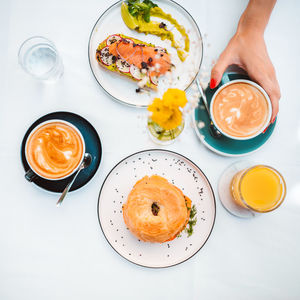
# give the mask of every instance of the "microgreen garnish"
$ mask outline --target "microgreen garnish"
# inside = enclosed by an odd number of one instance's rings
[[[148,23],[150,22],[150,12],[151,8],[156,7],[158,6],[155,4],[150,0],[143,0],[142,2],[139,0],[127,0],[128,8],[129,13],[133,16],[135,17],[139,16],[139,15],[143,17],[144,21]]]
[[[190,237],[193,233],[193,228],[195,224],[196,226],[197,218],[195,217],[197,213],[196,207],[197,206],[193,205],[190,211],[190,216],[189,221],[187,225],[188,225],[185,229],[186,234],[187,232],[188,237]]]

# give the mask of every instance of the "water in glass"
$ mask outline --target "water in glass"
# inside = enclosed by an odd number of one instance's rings
[[[49,81],[55,81],[60,78],[63,73],[63,65],[60,56],[52,42],[44,38],[40,37],[34,37],[25,41],[22,45],[19,52],[19,61],[25,71],[34,77],[38,79]]]

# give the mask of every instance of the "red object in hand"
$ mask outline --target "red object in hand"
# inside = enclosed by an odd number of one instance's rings
[[[262,132],[265,133],[267,131],[268,127]]]
[[[213,77],[210,82],[210,88],[213,89],[216,87],[216,81]]]

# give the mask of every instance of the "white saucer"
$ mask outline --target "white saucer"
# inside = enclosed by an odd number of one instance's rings
[[[257,216],[257,214],[250,210],[242,207],[236,204],[232,196],[230,189],[231,183],[233,178],[235,174],[242,170],[254,165],[254,164],[249,161],[240,161],[231,165],[225,169],[219,180],[218,187],[218,192],[220,201],[227,211],[235,216],[242,218],[251,218]]]

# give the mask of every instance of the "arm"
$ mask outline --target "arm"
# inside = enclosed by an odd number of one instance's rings
[[[215,88],[219,83],[226,68],[230,65],[235,64],[241,67],[247,72],[251,79],[255,81],[265,89],[271,99],[272,105],[272,122],[274,122],[279,109],[280,90],[275,71],[271,61],[268,55],[264,39],[264,32],[267,25],[276,0],[250,0],[246,9],[240,19],[237,30],[225,49],[221,54],[211,73],[211,78],[210,87]]]
[[[255,33],[263,36],[264,32],[269,20],[272,11],[275,5],[276,0],[250,0],[246,9],[242,15],[239,22],[237,32],[244,33],[248,32],[250,33]]]

